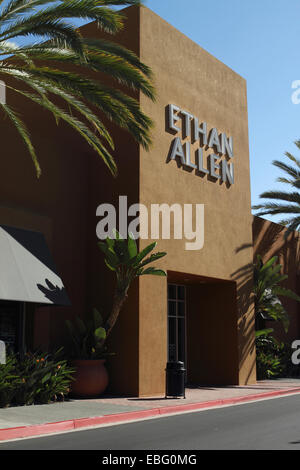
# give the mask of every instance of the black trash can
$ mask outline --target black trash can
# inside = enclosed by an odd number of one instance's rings
[[[166,370],[166,393],[165,398],[172,397],[181,397],[185,398],[185,373],[186,371],[184,367],[184,363],[180,361],[172,361],[167,363]]]

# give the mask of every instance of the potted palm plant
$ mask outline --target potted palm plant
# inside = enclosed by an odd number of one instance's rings
[[[99,247],[104,254],[105,265],[115,273],[116,281],[111,310],[105,321],[97,309],[93,310],[92,319],[85,322],[78,317],[72,322],[67,319],[66,323],[73,342],[74,355],[73,365],[76,369],[75,380],[72,384],[71,394],[78,396],[99,396],[104,392],[108,384],[108,375],[105,366],[105,362],[107,354],[106,341],[116,322],[128,295],[129,288],[133,280],[138,276],[147,275],[166,276],[166,271],[147,266],[151,263],[165,256],[166,252],[159,252],[150,254],[156,246],[156,242],[151,243],[140,252],[138,252],[137,245],[131,233],[125,241],[115,229],[114,239],[107,237],[104,242],[99,242]]]
[[[139,253],[137,247],[135,240],[132,234],[128,234],[128,240],[123,239],[117,230],[113,230],[115,238],[106,237],[105,242],[99,242],[98,245],[105,257],[105,263],[109,269],[115,273],[116,279],[115,292],[114,290],[112,309],[104,325],[107,338],[114,327],[121,310],[127,298],[129,288],[133,280],[138,277],[144,275],[166,276],[166,271],[152,267],[145,268],[147,265],[165,256],[166,252],[159,252],[150,254],[156,246],[156,241],[150,244]]]
[[[85,321],[79,317],[75,317],[74,321],[66,320],[66,324],[72,341],[72,364],[75,369],[74,381],[71,386],[71,394],[80,397],[91,397],[101,395],[105,390],[108,384],[108,375],[105,366],[105,362],[107,353],[105,345],[106,336],[106,332],[103,326],[103,321],[102,316],[98,310],[94,307],[92,318]]]

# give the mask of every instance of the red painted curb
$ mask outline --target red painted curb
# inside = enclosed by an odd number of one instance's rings
[[[96,417],[81,418],[58,422],[33,425],[10,428],[0,429],[0,441],[4,441],[13,439],[31,437],[46,434],[57,433],[65,431],[70,431],[76,429],[92,427],[104,424],[120,423],[126,421],[131,421],[139,419],[150,418],[157,416],[197,410],[205,408],[211,408],[219,406],[230,405],[249,402],[263,398],[269,398],[293,394],[300,393],[300,387],[293,389],[274,391],[232,398],[214,400],[205,402],[185,404],[137,411],[120,413]]]
[[[32,425],[12,428],[0,429],[0,441],[4,440],[8,440],[12,439],[30,437],[54,432],[66,431],[74,429],[74,424],[72,419],[68,421],[64,421],[53,423],[49,423],[38,425]]]

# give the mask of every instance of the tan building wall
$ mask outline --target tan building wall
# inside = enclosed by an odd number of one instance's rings
[[[205,204],[205,240],[203,249],[196,251],[185,251],[184,240],[159,240],[159,250],[168,252],[167,257],[162,259],[161,266],[173,273],[180,275],[182,284],[191,285],[192,307],[187,313],[187,317],[193,325],[194,338],[187,337],[188,348],[192,350],[198,349],[199,363],[190,366],[190,373],[201,382],[243,384],[255,381],[255,357],[253,304],[251,295],[252,281],[247,269],[253,258],[251,225],[248,135],[246,81],[148,9],[140,9],[140,58],[151,67],[156,78],[157,102],[153,103],[141,96],[141,107],[156,121],[153,136],[154,144],[150,154],[140,150],[140,201],[147,206],[154,203]],[[178,167],[175,161],[166,162],[173,136],[165,130],[165,106],[173,104],[199,118],[199,122],[207,122],[208,129],[216,127],[219,132],[225,132],[234,139],[234,155],[235,183],[229,187]],[[150,278],[140,281],[140,394],[148,393],[146,365],[152,357],[148,348],[143,346],[148,336],[149,316],[160,334],[153,335],[152,350],[162,350],[167,341],[166,330],[166,320],[161,325],[162,305],[165,311],[163,317],[167,318],[166,290],[156,293],[157,280]],[[165,357],[161,357],[160,366],[152,375],[152,381],[162,387]],[[209,278],[204,284],[199,282]]]

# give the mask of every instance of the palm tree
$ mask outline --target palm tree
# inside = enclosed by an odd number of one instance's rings
[[[107,267],[115,273],[116,281],[112,303],[112,308],[104,321],[101,313],[94,307],[91,318],[84,321],[77,316],[73,322],[66,320],[66,325],[72,341],[76,358],[85,359],[101,358],[107,355],[106,341],[116,323],[123,306],[128,296],[128,291],[133,280],[139,276],[146,275],[167,276],[165,271],[151,266],[145,267],[150,264],[165,256],[166,252],[158,252],[150,254],[156,246],[156,241],[145,247],[142,251],[138,252],[137,244],[132,234],[128,233],[128,240],[122,238],[118,231],[114,229],[113,234],[114,238],[107,237],[104,241],[99,242],[98,245],[104,256],[104,261]]]
[[[272,191],[267,191],[261,194],[259,198],[266,198],[280,202],[267,202],[259,205],[253,206],[253,210],[260,210],[256,215],[260,216],[265,215],[274,215],[283,214],[289,217],[280,221],[279,223],[287,227],[285,237],[287,237],[289,233],[300,228],[300,159],[298,159],[288,152],[284,155],[290,160],[286,163],[276,160],[271,163],[275,166],[285,172],[285,177],[279,177],[277,181],[291,186],[292,190],[290,191],[280,191],[276,190]],[[298,149],[300,149],[300,140],[294,142]]]
[[[123,306],[127,298],[129,288],[133,280],[138,277],[144,275],[166,276],[166,271],[152,267],[143,268],[148,265],[165,256],[166,252],[156,252],[148,256],[156,246],[156,242],[151,243],[139,253],[135,240],[130,233],[128,237],[128,241],[122,238],[118,232],[114,230],[114,238],[107,237],[104,242],[98,242],[99,249],[104,253],[104,260],[107,267],[116,274],[116,282],[111,311],[106,320],[104,327],[106,333],[106,337],[108,337],[116,322]]]
[[[141,92],[153,100],[154,90],[151,81],[151,71],[134,53],[115,43],[102,39],[89,39],[81,37],[80,30],[67,19],[81,19],[95,21],[100,29],[112,35],[120,31],[123,25],[123,14],[110,6],[140,5],[142,0],[9,0],[5,2],[0,0],[4,5],[0,11],[0,80],[4,81],[8,90],[24,97],[41,106],[54,115],[56,121],[63,120],[80,134],[104,161],[114,176],[118,172],[111,152],[115,147],[108,130],[103,123],[104,117],[130,132],[139,144],[148,149],[151,142],[150,133],[152,122],[140,109],[138,100],[130,96],[130,90]],[[28,129],[21,116],[9,104],[1,102],[0,109],[3,118],[8,117],[18,131],[30,154],[38,176],[42,173]],[[115,82],[111,87],[105,85],[98,79],[87,78],[84,70],[105,73]],[[74,71],[68,71],[67,66],[71,64]],[[29,42],[24,44],[25,37]],[[57,104],[58,99],[62,106]]]

